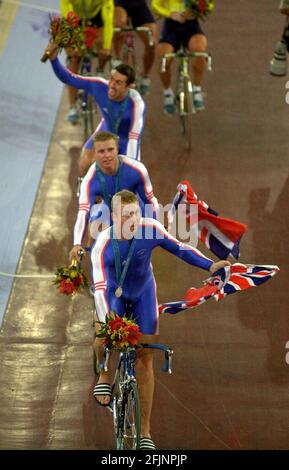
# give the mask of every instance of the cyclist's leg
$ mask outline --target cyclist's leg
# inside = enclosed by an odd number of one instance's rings
[[[105,65],[108,62],[110,50],[107,50],[103,48],[103,29],[104,25],[101,13],[100,11],[95,17],[90,20],[91,24],[96,28],[96,35],[95,42],[96,48],[98,52],[98,64],[96,72],[98,73],[102,73]]]
[[[197,111],[203,110],[204,106],[203,97],[201,87],[202,82],[205,72],[207,66],[205,58],[196,58],[192,60],[193,82],[193,93],[194,105]],[[195,52],[206,52],[207,48],[207,39],[202,30],[197,20],[193,20],[187,23],[191,23],[191,28],[187,30],[187,46],[190,51]]]
[[[115,0],[114,4],[115,4],[114,22],[114,26],[116,27],[123,28],[127,26],[128,18],[128,14],[126,10],[124,5],[122,4],[121,0]],[[114,45],[115,57],[117,60],[121,60],[122,56],[122,49],[124,42],[125,37],[125,33],[114,33],[114,37],[113,41]]]
[[[99,386],[103,384],[106,385],[111,385],[111,375],[110,370],[106,371],[100,370],[98,381],[94,389],[94,395],[98,403],[105,406],[109,404],[112,396],[106,394],[102,395],[100,393],[101,389]],[[115,297],[114,293],[107,293],[107,300],[109,304],[109,310],[117,312],[117,314],[121,316],[125,314],[125,302],[123,299]],[[103,362],[103,339],[102,339],[96,337],[93,346],[97,359],[99,365]],[[96,335],[100,328],[99,324],[97,323],[98,319],[96,311],[96,318],[95,329]],[[101,321],[105,321],[102,318]]]
[[[201,57],[193,59],[192,63],[194,83],[195,85],[200,86],[204,76],[206,69],[206,59]],[[188,45],[188,50],[195,52],[206,52],[207,48],[207,40],[205,34],[196,34],[190,38]]]
[[[163,25],[158,46],[157,51],[160,58],[164,55],[175,51],[179,49],[178,28],[177,22],[169,19],[165,19]],[[160,66],[160,77],[163,85],[164,103],[164,111],[170,114],[174,113],[174,94],[171,85],[171,71],[172,59],[168,59],[166,63],[166,67],[165,71],[162,71]]]
[[[154,387],[154,382],[153,361],[152,350],[146,350],[138,351],[136,369],[137,381],[140,395],[141,407],[141,437],[150,437],[150,421],[153,401]],[[158,332],[158,303],[156,295],[156,284],[153,275],[151,279],[135,304],[133,304],[132,312],[136,320],[140,327],[141,332],[143,333],[142,342],[155,342],[155,337]]]

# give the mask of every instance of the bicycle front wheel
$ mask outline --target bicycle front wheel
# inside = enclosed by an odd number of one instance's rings
[[[193,122],[192,118],[193,110],[193,102],[192,83],[189,77],[184,77],[184,85],[182,90],[178,94],[178,110],[181,123],[182,131],[184,136],[186,149],[190,150],[192,147],[192,141],[193,135],[192,137]]]
[[[122,393],[122,398],[118,397],[115,398],[115,415],[116,417],[115,422],[116,444],[118,450],[134,450],[138,449],[140,444],[141,422],[141,413],[139,395],[136,382],[130,382],[125,388]]]

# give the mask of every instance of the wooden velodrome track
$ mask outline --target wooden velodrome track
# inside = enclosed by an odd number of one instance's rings
[[[206,77],[206,112],[194,117],[194,149],[185,153],[176,117],[165,116],[162,112],[161,89],[155,64],[151,94],[147,99],[148,111],[142,146],[142,160],[149,170],[157,197],[164,204],[170,202],[181,179],[188,178],[199,196],[225,216],[248,223],[248,231],[241,243],[241,262],[279,265],[281,272],[266,285],[228,298],[218,304],[212,300],[194,310],[174,316],[164,315],[160,321],[161,340],[174,348],[173,375],[169,376],[160,371],[161,359],[155,355],[156,386],[152,422],[152,435],[159,449],[289,449],[288,433],[289,417],[289,366],[286,362],[286,344],[289,340],[287,247],[289,182],[288,175],[288,106],[285,101],[285,78],[272,78],[268,72],[268,64],[283,25],[274,0],[245,1],[243,11],[229,0],[223,0],[205,27],[213,57],[213,72]],[[97,406],[92,396],[94,381],[92,366],[92,299],[89,295],[79,296],[72,300],[57,293],[49,279],[16,279],[0,335],[0,449],[114,449],[111,418],[107,410]],[[78,158],[81,146],[81,129],[65,122],[66,100],[64,96],[17,273],[52,274],[57,266],[66,264],[77,205],[75,190]],[[153,261],[157,280],[159,301],[177,300],[192,285],[199,286],[204,273],[181,262],[165,252],[157,251]],[[209,254],[201,244],[199,249]]]

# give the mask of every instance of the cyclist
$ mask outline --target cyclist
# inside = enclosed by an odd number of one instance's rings
[[[143,342],[150,342],[158,332],[158,304],[156,294],[156,285],[151,264],[151,255],[154,248],[161,247],[188,263],[206,270],[211,273],[231,263],[227,261],[214,262],[189,245],[185,245],[170,235],[158,221],[148,218],[141,218],[139,204],[136,195],[129,191],[125,190],[115,194],[112,200],[113,217],[113,226],[108,228],[101,233],[96,242],[91,253],[95,291],[95,302],[97,319],[102,322],[111,311],[115,311],[119,316],[125,315],[128,303],[134,317],[145,337]],[[150,435],[150,418],[152,406],[154,386],[154,379],[152,355],[151,350],[144,350],[138,357],[136,369],[142,412],[140,449],[154,449],[155,445]],[[108,372],[101,371],[98,382],[94,389],[94,395],[97,402],[104,406],[109,405],[111,394]],[[101,360],[102,346],[102,340],[96,339],[95,346],[98,359]]]
[[[145,114],[145,104],[138,91],[132,88],[135,78],[135,72],[129,65],[122,64],[113,69],[109,80],[99,77],[84,77],[73,74],[61,64],[57,57],[58,46],[53,43],[49,43],[46,48],[46,52],[48,52],[55,75],[63,82],[79,89],[84,89],[92,94],[102,113],[102,119],[94,133],[85,144],[81,153],[79,165],[81,175],[84,176],[88,168],[94,160],[93,141],[94,136],[99,132],[103,130],[111,131],[119,136],[119,150],[122,155],[126,155],[135,159],[140,160],[140,142],[144,124]]]
[[[149,176],[145,166],[141,163],[122,155],[118,155],[118,137],[110,132],[99,132],[94,139],[94,150],[96,163],[91,165],[82,183],[79,201],[79,209],[74,229],[74,245],[70,253],[70,259],[79,259],[78,254],[81,246],[85,231],[90,215],[91,208],[96,218],[98,207],[94,208],[96,198],[101,198],[106,206],[105,211],[102,204],[99,208],[102,213],[97,222],[107,224],[107,210],[110,216],[110,205],[111,198],[115,193],[121,189],[128,189],[138,194],[143,213],[149,212],[150,216],[156,217],[158,210],[158,202],[153,193],[153,190]]]
[[[198,19],[194,15],[188,6],[189,2],[185,0],[152,0],[152,8],[155,13],[165,18],[159,41],[158,52],[160,56],[176,51],[183,45],[193,52],[206,52],[207,48],[207,40]],[[206,67],[206,62],[204,58],[196,58],[192,61],[193,75],[193,97],[195,109],[198,111],[204,110],[204,104],[201,86]],[[164,111],[170,114],[174,113],[174,94],[171,85],[171,71],[170,69],[172,60],[168,60],[166,71],[160,73],[160,77],[163,85],[164,105]]]
[[[85,19],[88,24],[97,28],[96,44],[99,50],[98,54],[99,72],[101,72],[108,58],[110,53],[113,35],[113,29],[114,7],[113,0],[60,0],[60,8],[62,16],[66,17],[69,12],[75,12],[80,19]],[[76,108],[76,104],[77,90],[69,85],[68,89],[68,93],[70,109],[67,115],[67,120],[75,125],[79,118],[79,115]],[[78,73],[81,58],[78,52],[70,49],[66,49],[68,68],[72,73]]]
[[[150,28],[152,32],[154,42],[155,44],[157,34],[155,20],[145,0],[114,0],[115,10],[115,26],[122,28],[126,27],[130,18],[132,25],[135,28],[141,26]],[[143,72],[139,90],[142,95],[146,95],[149,93],[150,85],[150,81],[149,74],[154,61],[155,51],[155,46],[149,44],[149,40],[148,35],[144,32],[139,32],[137,33],[144,44],[143,67]],[[120,61],[121,53],[124,39],[124,35],[121,33],[115,33],[114,38],[114,45],[116,60]]]

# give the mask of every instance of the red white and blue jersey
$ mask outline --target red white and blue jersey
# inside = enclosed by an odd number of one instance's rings
[[[118,156],[122,164],[119,172],[118,183],[118,187],[116,187],[117,179],[117,175],[113,176],[102,173],[107,187],[109,197],[112,198],[115,193],[124,189],[131,191],[138,196],[141,211],[143,216],[153,217],[157,217],[159,207],[157,199],[154,195],[152,185],[146,168],[142,163],[122,155]],[[90,215],[90,210],[95,204],[96,197],[101,197],[104,201],[105,197],[103,193],[103,189],[96,170],[96,163],[92,163],[82,182],[79,200],[79,209],[77,218],[74,229],[74,245],[81,245],[81,244]]]
[[[198,250],[182,243],[169,234],[158,220],[147,218],[142,218],[136,236],[135,247],[122,288],[123,292],[120,298],[115,297],[115,291],[118,286],[116,276],[115,262],[113,249],[110,236],[110,228],[105,229],[99,236],[92,249],[91,256],[95,294],[95,302],[97,314],[100,321],[104,321],[106,316],[111,310],[115,310],[120,316],[124,315],[126,302],[132,305],[132,312],[138,323],[143,334],[153,334],[157,331],[158,309],[155,284],[151,264],[151,257],[153,249],[160,247],[173,254],[187,263],[209,271],[213,261],[206,257]],[[127,258],[131,241],[125,240],[118,241],[120,256],[120,263],[123,268]]]
[[[102,115],[102,119],[95,131],[94,135],[101,131],[109,131],[115,133],[114,126],[109,110],[111,108],[113,116],[118,116],[121,111],[123,102],[126,98],[120,101],[109,100],[108,93],[108,80],[100,77],[91,77],[74,74],[61,64],[57,58],[51,62],[55,74],[62,82],[78,89],[82,89],[93,95],[94,99],[101,111]],[[121,118],[117,133],[119,137],[119,153],[135,159],[140,160],[140,146],[141,136],[143,129],[145,117],[145,104],[140,94],[134,89],[129,89],[129,97]],[[85,145],[86,148],[92,148],[93,142],[93,136],[91,136]]]

